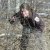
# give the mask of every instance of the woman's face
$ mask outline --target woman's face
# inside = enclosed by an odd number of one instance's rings
[[[25,9],[23,9],[22,8],[21,13],[23,16],[24,17],[28,17],[29,15],[29,11]]]

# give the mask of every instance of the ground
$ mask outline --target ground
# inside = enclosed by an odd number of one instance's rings
[[[11,50],[12,49],[12,50],[14,49],[14,50],[16,50],[16,49],[19,50],[20,39],[18,39],[19,37],[18,38],[16,36],[13,36],[13,35],[7,37],[0,38],[0,48],[1,50],[6,50],[8,48],[8,50]],[[0,21],[0,36],[1,34],[10,33],[13,34],[14,33],[16,34],[18,33],[19,34],[23,33],[21,31],[22,31],[22,26],[20,24],[18,26],[12,25],[8,21],[6,22],[5,21]],[[42,18],[45,23],[45,28],[43,33],[43,41],[44,41],[44,45],[45,45],[45,50],[50,50],[50,18],[44,18],[43,16]],[[18,27],[18,26],[20,26]],[[8,23],[7,22],[8,22]],[[17,33],[16,33],[17,32]]]

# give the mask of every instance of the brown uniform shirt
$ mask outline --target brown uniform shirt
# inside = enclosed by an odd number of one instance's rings
[[[29,27],[37,29],[41,31],[43,31],[45,26],[44,22],[42,20],[39,16],[38,14],[33,11],[31,11],[29,15],[29,18],[24,18],[20,13],[20,12],[14,14],[13,17],[15,17],[16,21],[15,22],[19,21],[16,19],[19,19],[22,25],[26,27]],[[14,23],[14,22],[13,21],[13,23]]]

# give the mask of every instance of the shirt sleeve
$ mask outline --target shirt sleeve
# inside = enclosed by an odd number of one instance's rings
[[[44,20],[43,22],[41,18],[40,18],[38,14],[36,14],[34,20],[38,28],[42,33],[45,27]]]

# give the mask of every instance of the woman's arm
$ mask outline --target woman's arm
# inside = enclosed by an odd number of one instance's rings
[[[15,13],[14,15],[9,18],[9,22],[10,22],[10,24],[14,24],[18,22],[18,18],[19,18],[18,13]],[[18,18],[17,17],[18,17]]]
[[[42,33],[45,27],[44,21],[40,18],[38,14],[36,14],[36,17],[34,19],[38,28]]]
[[[35,26],[37,26],[38,30],[39,29],[42,33],[45,27],[45,24],[43,20],[42,22],[42,20],[37,13],[33,12],[33,15],[32,20]]]

